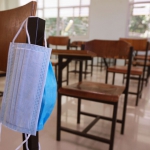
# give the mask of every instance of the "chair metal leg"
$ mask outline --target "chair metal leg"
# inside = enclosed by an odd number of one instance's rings
[[[148,67],[148,78],[150,75],[150,67]]]
[[[106,72],[105,81],[106,85],[108,81],[108,72],[106,67]]]
[[[57,108],[57,138],[56,136],[58,142],[59,140],[60,142],[61,136],[61,96],[62,95],[58,94]]]
[[[93,74],[93,58],[91,61],[91,77]]]
[[[150,65],[148,68],[148,77],[147,80],[148,78],[147,84],[148,84],[150,73]]]
[[[26,148],[26,144],[29,146],[27,147],[31,150],[39,150],[39,143],[38,145],[39,141],[39,134],[37,130],[36,135],[36,136],[31,135],[29,139],[28,138],[28,142],[23,144],[23,150],[28,150]],[[23,141],[26,140],[26,137],[24,133],[23,132],[22,137]],[[27,144],[27,143],[28,143],[29,144]]]
[[[146,82],[146,87],[148,83],[149,73],[149,67],[147,67],[147,71]]]
[[[4,96],[3,95],[3,92],[1,90],[0,92],[0,97]]]
[[[85,63],[85,70],[87,70],[88,66],[88,60],[86,60]]]
[[[98,68],[99,61],[99,57],[97,57],[97,66]]]
[[[115,135],[115,128],[116,124],[117,114],[118,102],[114,104],[113,113],[112,124],[111,131],[110,144],[109,150],[113,150],[114,141]]]
[[[76,75],[77,67],[77,60],[75,60],[75,73]]]
[[[130,80],[129,73],[129,72],[128,70],[126,81],[126,87],[124,93],[125,94],[124,99],[123,111],[122,116],[122,121],[121,130],[121,134],[124,134],[125,125],[126,113],[128,98],[128,93]],[[130,61],[131,59],[131,54],[130,56]],[[131,63],[129,60],[129,65]]]
[[[67,66],[67,70],[66,75],[67,73],[66,77],[67,79],[66,80],[67,86],[69,83],[69,63]]]
[[[136,100],[136,106],[138,106],[139,97],[141,92],[140,88],[141,80],[141,76],[139,76],[138,83],[137,93]]]
[[[102,71],[103,63],[103,61],[101,57],[100,66],[100,71]]]
[[[113,78],[112,83],[114,86],[115,77],[115,73],[113,73]]]
[[[81,100],[82,99],[78,98],[78,104],[77,117],[77,124],[80,124],[80,117],[81,105]]]
[[[121,130],[121,134],[124,134],[125,123],[126,115],[127,103],[128,97],[128,93],[126,89],[125,91],[124,95],[125,93],[124,102],[123,108],[122,121]]]
[[[144,80],[144,72],[141,78],[143,79],[141,79],[142,81],[141,86],[141,90],[143,90]]]
[[[125,74],[123,74],[123,77],[122,84],[124,84],[125,76]]]
[[[87,72],[86,74],[87,70],[88,60],[86,60],[85,63],[85,70],[84,79],[86,79],[86,78]]]

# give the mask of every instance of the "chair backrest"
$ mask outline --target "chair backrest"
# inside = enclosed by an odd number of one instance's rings
[[[36,12],[37,3],[35,2],[31,2],[23,6],[13,9],[2,11],[0,11],[0,34],[1,32],[0,39],[0,70],[2,71],[6,71],[7,63],[7,59],[9,46],[10,42],[12,42],[13,39],[18,30],[19,30],[20,26],[25,19],[30,16],[35,16]],[[26,41],[26,36],[25,27],[21,32],[17,39],[16,38],[16,42],[25,43]]]
[[[130,55],[130,51],[131,45],[128,43],[120,40],[116,41],[106,40],[94,40],[86,42],[85,43],[85,48],[83,49],[91,51],[96,53],[98,57],[106,58],[121,59],[128,59]]]
[[[60,46],[66,46],[67,48],[68,49],[69,49],[70,41],[69,37],[67,36],[49,36],[47,40],[47,43],[51,45]]]
[[[131,44],[134,50],[137,51],[146,51],[147,49],[147,44],[148,40],[146,39],[140,39],[126,38],[120,38],[120,40],[125,41]]]

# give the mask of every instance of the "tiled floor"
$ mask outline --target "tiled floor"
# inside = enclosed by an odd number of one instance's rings
[[[147,87],[144,87],[142,97],[139,102],[139,106],[137,108],[135,105],[135,96],[129,95],[126,119],[125,134],[123,135],[120,134],[120,124],[117,124],[116,128],[114,150],[149,150],[150,148],[150,89],[150,84],[148,84]],[[61,141],[59,142],[56,141],[56,106],[50,118],[46,124],[44,130],[40,131],[39,133],[41,149],[44,150],[108,150],[108,145],[103,143],[81,137],[64,132],[62,132],[61,137]],[[62,108],[63,106],[62,113],[62,125],[67,126],[74,129],[82,130],[83,126],[84,128],[92,118],[83,116],[81,118],[81,124],[79,125],[76,124],[76,117],[77,103],[76,99],[63,97]],[[21,142],[22,134],[12,131],[8,129],[3,126],[2,129],[1,139],[0,146],[0,150],[14,150]],[[82,110],[88,111],[88,112],[104,114],[107,116],[112,116],[112,108],[108,105],[98,104],[93,102],[83,101],[82,104]],[[96,135],[104,136],[109,138],[110,126],[111,125],[109,122],[100,120],[89,132]],[[93,76],[88,75],[87,80],[90,80],[98,82],[104,82],[105,72],[100,72],[95,66]],[[123,96],[120,97],[118,112],[118,118],[121,116],[123,104]],[[122,85],[122,75],[116,75],[116,84]],[[70,83],[78,79],[78,75],[70,73]],[[137,83],[135,81],[131,81],[130,87],[132,90],[136,90]],[[2,90],[4,83],[4,79],[0,78],[1,88]],[[111,82],[111,73],[109,79]]]

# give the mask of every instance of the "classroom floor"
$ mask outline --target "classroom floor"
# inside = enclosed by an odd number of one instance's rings
[[[139,101],[139,104],[136,108],[135,103],[135,96],[129,94],[128,100],[128,104],[126,118],[125,132],[123,136],[120,133],[120,124],[117,123],[116,128],[115,137],[114,150],[150,150],[150,82],[145,88],[144,86],[142,97]],[[56,105],[54,110],[51,116],[47,122],[45,126],[44,130],[39,132],[39,141],[41,146],[41,150],[109,150],[109,145],[96,141],[78,136],[65,132],[61,132],[61,141],[56,141],[56,109],[57,111]],[[76,125],[77,107],[77,100],[73,98],[69,98],[63,97],[62,106],[62,125],[75,129],[82,130],[93,118],[85,116],[81,116],[81,121],[80,125]],[[0,145],[0,150],[14,150],[22,141],[22,134],[11,130],[3,126],[2,127],[2,131]],[[82,110],[90,112],[99,114],[103,114],[107,116],[112,116],[112,108],[111,106],[93,102],[86,101],[82,101]],[[109,137],[110,133],[110,126],[111,126],[110,122],[99,120],[96,124],[89,132],[95,135],[99,135],[103,137]],[[105,71],[100,72],[100,68],[94,67],[94,71],[93,76],[87,75],[87,80],[89,81],[104,82],[105,76]],[[120,118],[122,113],[123,101],[123,94],[119,101],[118,114],[118,118]],[[78,80],[78,74],[70,73],[69,83],[72,83]],[[122,75],[117,74],[115,83],[122,86]],[[137,85],[137,81],[130,81],[130,90],[136,90]],[[3,90],[4,85],[5,81],[5,78],[0,78],[0,90]],[[111,73],[109,77],[109,82],[111,82],[112,76]],[[64,79],[65,77],[65,70],[64,72]]]

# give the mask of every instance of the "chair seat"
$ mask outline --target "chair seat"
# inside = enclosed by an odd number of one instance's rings
[[[135,65],[140,66],[144,66],[144,61],[140,61],[134,60],[132,63],[132,65],[137,66]],[[148,62],[147,61],[146,66],[150,66],[150,62]],[[128,61],[126,61],[125,64],[128,64]]]
[[[138,55],[134,57],[135,59],[144,60],[145,60],[145,55]],[[149,57],[148,55],[147,60],[150,60],[150,56]]]
[[[144,61],[134,61],[134,64],[140,66],[144,66]],[[150,66],[150,62],[146,62],[146,66]]]
[[[92,99],[98,101],[116,102],[119,100],[119,96],[124,92],[125,87],[121,86],[112,85],[106,84],[101,83],[84,81],[84,82],[77,83],[63,87],[59,89],[59,93],[67,96],[71,96],[80,98],[85,99]]]
[[[109,72],[120,73],[126,74],[127,72],[127,66],[112,66],[108,68],[108,70]],[[143,71],[143,68],[137,67],[131,67],[131,71],[130,74],[133,75],[142,75]]]

